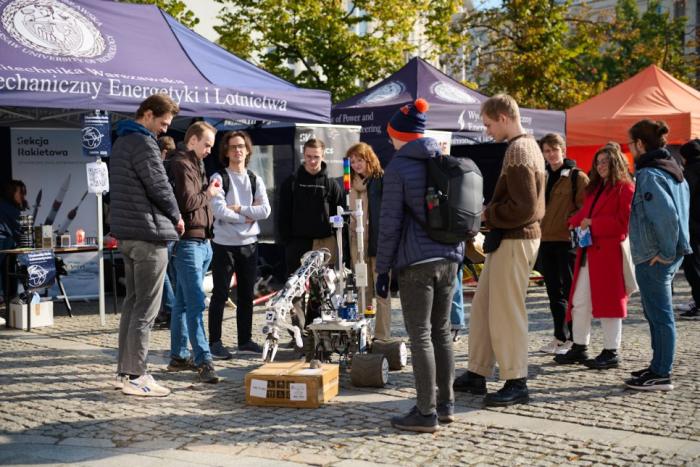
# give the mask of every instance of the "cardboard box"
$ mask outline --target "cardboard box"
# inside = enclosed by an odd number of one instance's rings
[[[263,406],[309,408],[317,408],[322,404],[329,401],[338,394],[339,386],[339,368],[337,364],[323,364],[319,369],[311,369],[308,363],[296,361],[269,363],[248,373],[245,378],[246,403],[250,405]]]
[[[49,326],[53,326],[53,301],[43,301],[37,304],[31,305],[31,328],[35,328]],[[27,304],[10,303],[10,308],[9,323],[11,327],[22,329],[27,329]]]

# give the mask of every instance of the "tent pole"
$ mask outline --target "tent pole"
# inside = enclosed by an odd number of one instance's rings
[[[97,237],[98,255],[99,277],[99,282],[98,303],[101,326],[106,326],[105,309],[105,289],[104,280],[105,276],[104,271],[103,242],[103,218],[102,193],[97,193]]]

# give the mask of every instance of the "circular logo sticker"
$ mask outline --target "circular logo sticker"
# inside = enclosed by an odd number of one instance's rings
[[[64,60],[68,57],[88,61],[96,61],[100,56],[108,60],[114,56],[114,42],[111,37],[105,38],[96,26],[96,18],[82,7],[58,0],[14,0],[9,2],[3,11],[1,20],[2,26],[16,43],[25,48],[43,55],[47,58]]]
[[[104,135],[95,127],[86,127],[82,129],[82,146],[87,149],[91,150],[99,147],[102,141]]]
[[[432,92],[441,99],[446,101],[461,104],[474,104],[480,102],[472,96],[465,90],[460,88],[453,84],[442,82],[437,82],[432,87]]]
[[[392,81],[376,89],[360,100],[359,104],[365,104],[383,102],[399,96],[405,89],[405,87],[403,83],[399,81]]]
[[[48,275],[48,271],[40,265],[30,265],[27,269],[28,279],[28,283],[29,287],[34,288],[38,288],[42,286],[46,281]]]

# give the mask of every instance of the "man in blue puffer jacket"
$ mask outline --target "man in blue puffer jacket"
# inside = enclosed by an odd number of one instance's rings
[[[385,299],[388,295],[390,269],[397,273],[404,321],[410,342],[417,398],[416,406],[406,415],[391,418],[392,425],[398,429],[422,432],[435,432],[439,422],[448,423],[453,422],[454,396],[452,385],[454,374],[454,359],[451,335],[450,312],[455,276],[464,254],[464,243],[444,244],[433,241],[413,216],[426,223],[425,199],[427,174],[427,160],[440,154],[438,142],[431,138],[424,138],[428,103],[423,99],[417,99],[414,104],[403,106],[390,120],[387,131],[397,152],[385,171],[379,230],[380,243],[377,254],[377,294]]]

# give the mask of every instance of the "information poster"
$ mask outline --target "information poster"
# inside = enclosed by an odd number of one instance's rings
[[[73,243],[75,240],[75,231],[80,228],[84,230],[87,239],[96,239],[97,231],[96,208],[96,196],[88,193],[85,164],[86,160],[83,156],[81,129],[15,128],[11,128],[12,178],[24,181],[27,187],[27,199],[31,212],[35,212],[35,225],[52,225],[55,233],[69,233]],[[63,258],[69,273],[62,280],[69,296],[91,297],[98,295],[98,267],[96,253],[82,253],[78,254],[66,254]],[[51,294],[59,294],[55,285]]]

